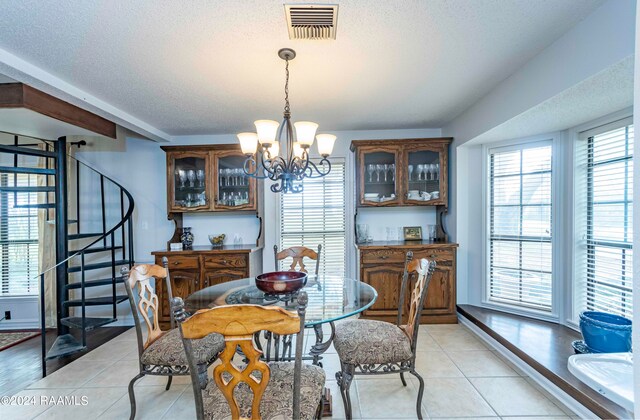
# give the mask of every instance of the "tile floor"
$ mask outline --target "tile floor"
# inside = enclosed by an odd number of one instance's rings
[[[427,325],[420,328],[417,361],[417,370],[425,379],[425,391],[422,407],[424,418],[527,419],[569,419],[576,416],[549,396],[516,368],[482,343],[474,334],[461,325]],[[127,419],[130,411],[127,390],[128,381],[137,374],[137,351],[134,331],[130,330],[15,395],[28,396],[55,398],[62,396],[76,396],[80,405],[72,406],[41,405],[13,406],[0,406],[0,419],[41,419],[76,418]],[[408,387],[403,387],[398,375],[381,376],[357,376],[351,388],[355,418],[370,419],[416,418],[415,407],[419,382],[409,374]],[[170,390],[164,391],[165,378],[147,376],[136,384],[136,395],[138,403],[137,419],[195,419],[192,390],[189,377],[176,377]],[[335,379],[335,372],[339,367],[339,359],[331,347],[325,355],[324,367],[327,372],[327,386],[333,394],[334,418],[344,418],[343,406]],[[81,397],[86,397],[88,405],[81,405]]]

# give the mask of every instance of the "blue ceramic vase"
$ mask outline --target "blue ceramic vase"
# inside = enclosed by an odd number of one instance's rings
[[[580,314],[580,327],[585,342],[591,351],[596,352],[604,353],[627,352],[631,350],[632,342],[631,336],[632,328],[632,323],[629,319],[616,315],[602,312],[590,311],[585,311]]]

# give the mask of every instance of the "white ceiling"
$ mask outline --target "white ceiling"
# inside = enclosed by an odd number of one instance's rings
[[[327,130],[440,127],[463,111],[603,2],[599,0],[403,0],[335,0],[339,7],[336,41],[289,41],[282,0],[229,0],[177,2],[151,0],[123,1],[77,0],[23,0],[19,2],[0,1],[0,48],[170,135],[230,133],[252,128],[252,121],[261,118],[280,119],[283,99],[284,64],[275,53],[284,46],[295,48],[299,55],[291,64],[291,101],[294,120],[311,119]]]

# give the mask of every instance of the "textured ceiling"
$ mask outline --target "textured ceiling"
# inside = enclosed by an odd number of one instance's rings
[[[283,96],[284,69],[275,52],[284,45],[295,48],[299,55],[291,64],[291,101],[294,120],[310,119],[331,130],[437,127],[447,123],[602,3],[598,0],[403,0],[336,0],[339,9],[336,41],[294,41],[288,40],[282,0],[215,0],[182,2],[151,0],[124,1],[74,0],[0,0],[0,47],[63,80],[171,135],[235,132],[252,128],[252,121],[261,118],[280,119]]]
[[[634,94],[634,57],[630,56],[622,61],[562,92],[550,99],[532,108],[512,119],[490,130],[475,138],[467,144],[489,143],[502,140],[520,138],[572,128],[614,112],[633,106]]]

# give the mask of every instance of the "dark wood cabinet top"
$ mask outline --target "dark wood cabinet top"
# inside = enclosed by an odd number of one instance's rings
[[[396,248],[404,249],[419,248],[456,248],[460,245],[456,243],[448,242],[436,242],[428,240],[423,240],[419,241],[376,241],[367,243],[357,244],[356,245],[358,249],[373,249]]]
[[[250,253],[260,249],[263,247],[247,244],[241,245],[225,245],[221,247],[214,247],[206,245],[194,246],[191,249],[178,251],[160,250],[152,252],[152,255],[163,256],[168,256],[173,255],[182,256],[206,254],[244,253]]]
[[[432,143],[442,143],[449,144],[453,141],[453,137],[442,137],[438,138],[421,138],[399,139],[387,139],[365,140],[352,140],[349,150],[354,151],[357,147],[364,146],[393,146],[400,145],[407,146],[424,144],[425,142]]]

